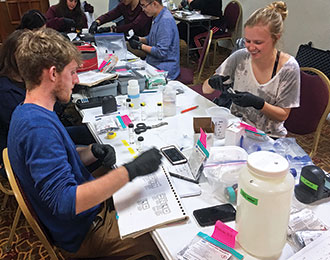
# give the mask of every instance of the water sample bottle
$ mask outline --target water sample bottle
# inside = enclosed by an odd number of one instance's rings
[[[173,86],[169,85],[166,85],[163,91],[163,113],[165,117],[169,116],[173,116],[176,115],[176,90]]]
[[[134,104],[133,103],[129,103],[129,107],[128,105],[129,108],[128,113],[129,111],[129,116],[131,120],[134,120],[135,115],[134,117],[134,110],[133,112],[134,108]]]
[[[139,136],[137,140],[136,147],[137,151],[140,153],[142,152],[143,148],[143,144],[144,138],[141,136]]]
[[[140,90],[138,82],[138,80],[129,80],[128,83],[127,91],[128,95],[128,98],[130,98],[132,103],[133,103],[135,108],[137,109],[139,105],[140,101]]]
[[[130,98],[126,98],[126,109],[129,109],[129,104],[131,103],[131,99]]]
[[[128,126],[129,138],[129,142],[130,144],[134,144],[135,138],[134,128],[134,124],[132,123],[131,122]]]
[[[157,105],[157,116],[158,120],[163,120],[163,107],[161,102],[158,102]]]
[[[286,242],[291,203],[294,187],[294,180],[291,174],[289,174],[289,163],[285,158],[278,154],[266,151],[253,152],[248,156],[247,165],[240,169],[238,184],[237,211],[236,218],[236,228],[238,232],[238,241],[242,248],[249,253],[259,258],[277,258],[280,254]]]
[[[143,101],[141,104],[140,102],[140,107],[141,121],[145,121],[147,117],[146,110],[146,105]]]

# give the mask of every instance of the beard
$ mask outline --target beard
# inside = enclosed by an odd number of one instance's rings
[[[70,102],[71,100],[72,89],[65,85],[63,81],[61,80],[59,80],[56,84],[56,86],[53,92],[53,96],[54,96],[56,101],[62,104],[66,104]]]

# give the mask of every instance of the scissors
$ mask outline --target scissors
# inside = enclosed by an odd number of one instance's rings
[[[144,123],[140,123],[136,124],[136,126],[135,130],[134,130],[136,134],[139,134],[148,130],[148,129],[157,128],[165,125],[169,125],[168,124],[167,122],[161,122],[155,125],[150,126],[146,126],[146,124]]]

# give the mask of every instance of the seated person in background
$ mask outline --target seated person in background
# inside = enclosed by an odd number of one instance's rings
[[[211,28],[215,26],[219,28],[219,30],[216,30],[215,34],[219,34],[225,31],[225,22],[222,15],[222,0],[182,0],[178,8],[189,6],[189,9],[194,10],[200,10],[201,14],[215,16],[221,19],[211,21]],[[189,41],[190,43],[190,47],[195,47],[194,41],[194,37],[199,34],[207,31],[208,26],[209,26],[208,22],[204,24],[199,26],[190,26],[190,37]],[[187,41],[187,25],[184,21],[177,24],[179,32],[180,39]]]
[[[134,49],[138,49],[147,53],[146,62],[151,65],[161,70],[168,71],[168,79],[176,79],[180,73],[180,51],[178,30],[174,18],[168,9],[162,5],[162,0],[141,0],[140,4],[144,11],[149,17],[153,17],[153,23],[149,35],[145,37],[138,37],[134,35],[129,41],[130,46]]]
[[[111,27],[111,32],[115,32],[128,34],[129,30],[133,29],[135,35],[140,36],[145,36],[149,34],[152,19],[147,16],[142,10],[141,6],[139,4],[139,0],[122,0],[117,6],[117,7],[110,11],[102,15],[95,20],[90,27],[89,32],[94,34],[97,30],[97,27],[103,24],[114,20],[122,16],[124,17],[124,24]]]
[[[60,32],[67,33],[71,32],[75,32],[76,30],[80,31],[84,28],[88,28],[86,16],[81,8],[81,4],[80,0],[60,0],[59,3],[50,7],[45,15],[47,20],[47,27],[52,28]],[[84,6],[88,7],[91,5],[86,5]]]
[[[288,118],[291,108],[299,107],[300,89],[300,71],[298,63],[292,56],[276,49],[275,45],[280,38],[283,30],[283,22],[287,15],[287,8],[285,3],[281,1],[276,1],[264,8],[259,9],[250,16],[244,26],[246,48],[238,50],[228,57],[220,66],[216,71],[216,74],[204,82],[203,87],[203,93],[212,93],[215,88],[225,92],[225,98],[231,98],[233,103],[231,107],[231,112],[237,116],[242,117],[242,120],[254,126],[268,134],[275,137],[283,137],[288,133],[284,126],[284,121]],[[235,94],[231,94],[227,92],[227,88],[222,83],[222,81],[232,84]],[[229,76],[228,80],[223,78],[222,76]]]
[[[87,147],[76,148],[66,131],[53,110],[55,101],[66,102],[70,100],[73,87],[79,81],[76,71],[81,61],[79,52],[73,44],[65,39],[57,32],[48,28],[43,30],[31,31],[26,31],[21,35],[15,55],[20,74],[26,83],[26,97],[23,104],[17,106],[12,116],[8,138],[8,154],[13,169],[29,202],[50,236],[52,243],[60,249],[65,258],[87,258],[110,257],[124,259],[136,259],[149,254],[161,259],[160,253],[148,234],[132,239],[121,240],[119,234],[115,211],[106,201],[119,189],[137,176],[146,175],[157,170],[161,162],[161,153],[155,148],[148,150],[132,161],[125,164],[116,169],[109,171],[101,177],[95,179],[85,167],[98,159],[107,160],[115,163],[114,149],[109,145],[94,144]]]
[[[46,19],[44,15],[38,10],[33,9],[28,11],[22,16],[20,25],[16,28],[19,29],[27,29],[31,30],[40,28],[46,25]]]

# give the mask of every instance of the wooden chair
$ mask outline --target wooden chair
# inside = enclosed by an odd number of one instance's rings
[[[330,81],[324,73],[314,68],[306,67],[301,67],[301,82],[300,103],[300,107],[291,109],[290,114],[284,125],[289,132],[301,135],[309,134],[314,132],[314,137],[311,151],[308,155],[312,158],[316,153],[321,133],[322,127],[330,111]]]
[[[198,71],[197,83],[199,83],[201,78],[202,73],[204,69],[206,61],[209,51],[212,40],[213,32],[212,30],[211,30],[206,33],[200,34],[201,39],[203,37],[205,38],[198,62],[197,73]],[[193,84],[194,82],[194,70],[190,68],[182,67],[181,65],[180,70],[180,74],[176,80],[177,80],[181,82],[186,85]]]
[[[6,147],[3,151],[3,159],[5,167],[6,172],[9,180],[10,185],[17,201],[20,209],[23,213],[27,221],[32,228],[43,245],[46,249],[49,255],[51,260],[59,260],[52,245],[43,229],[43,228],[40,224],[39,220],[24,194],[21,188],[18,180],[13,171],[8,157],[8,152]],[[14,227],[17,214],[16,214],[13,226]]]
[[[235,1],[230,1],[226,6],[224,12],[224,18],[226,22],[227,26],[227,31],[223,33],[218,35],[214,35],[213,40],[214,49],[213,60],[213,64],[215,64],[216,58],[216,54],[218,42],[222,40],[230,40],[233,47],[234,45],[235,47],[235,39],[237,35],[238,27],[239,22],[242,15],[242,8],[241,4],[237,1],[233,0]]]

